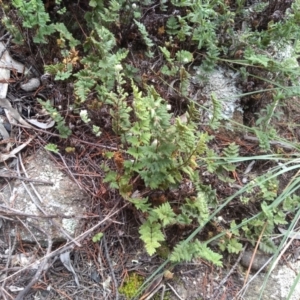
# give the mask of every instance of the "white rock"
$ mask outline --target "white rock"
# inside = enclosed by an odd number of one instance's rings
[[[36,90],[40,85],[40,80],[37,78],[32,78],[28,80],[29,81],[25,83],[20,85],[20,88],[25,91],[28,92]]]

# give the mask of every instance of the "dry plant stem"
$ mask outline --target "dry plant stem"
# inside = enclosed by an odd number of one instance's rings
[[[9,35],[9,36],[8,40],[4,46],[4,48],[1,52],[0,55],[0,59],[1,59],[5,51],[8,51],[9,45],[12,39],[12,35]],[[6,34],[2,36],[0,40],[1,41],[5,38]]]
[[[69,173],[78,186],[81,191],[82,189],[82,187],[81,186],[74,176],[72,172],[67,165],[63,157],[60,153],[57,153],[63,162],[63,163],[69,172]]]
[[[146,290],[142,296],[141,296],[139,300],[144,300],[151,299],[153,295],[155,295],[158,290],[162,287],[163,273],[161,273],[154,277],[154,278],[148,286]]]
[[[238,293],[235,297],[234,299],[236,300],[237,299],[243,299],[240,297],[243,297],[246,292],[246,291],[250,284],[256,277],[257,275],[261,273],[264,268],[270,263],[273,258],[273,256],[271,256],[267,261],[253,276],[247,283]]]
[[[25,229],[26,227],[26,229],[32,237],[37,245],[38,245],[39,248],[42,249],[41,246],[35,237],[35,236],[29,228],[29,226],[28,226],[18,217],[17,216],[17,220],[22,224]]]
[[[295,178],[297,178],[299,176],[300,172],[300,170],[298,171],[297,172],[290,180],[284,189],[284,191],[289,187],[292,182],[294,182]]]
[[[18,210],[8,207],[6,207],[2,205],[0,205],[0,213],[1,217],[5,216],[16,216],[30,218],[60,218],[69,219],[73,218],[82,219],[88,219],[97,218],[97,216],[84,216],[68,215],[68,216],[61,214],[57,214],[53,215],[53,214],[45,216],[36,215],[24,213]]]
[[[287,243],[286,244],[274,262],[272,266],[271,272],[274,269],[278,262],[281,258],[282,256],[287,250],[291,244],[294,240],[296,236],[294,235],[293,234],[290,238],[289,242]],[[296,219],[295,226],[299,221],[299,217],[297,221]],[[293,228],[292,229],[293,231]]]
[[[107,244],[106,238],[104,234],[100,243],[104,245],[104,247],[105,255],[108,263],[112,279],[114,284],[115,289],[115,294],[116,300],[120,299],[119,298],[119,295],[117,281],[115,277],[114,270],[112,266],[112,265],[108,249]],[[100,219],[103,219],[103,216],[101,211],[99,208],[99,215]]]
[[[49,220],[52,225],[54,226],[64,234],[69,240],[74,241],[75,244],[80,247],[82,246],[77,242],[73,240],[73,238],[58,224],[56,220]],[[43,214],[47,216],[47,214],[35,198],[34,198],[24,182],[22,182],[22,184],[25,189],[34,203]],[[41,203],[43,202],[39,194],[32,183],[30,183],[30,185],[35,194]],[[20,154],[18,155],[20,164],[24,173],[26,177],[28,176],[25,168],[22,162],[21,156]]]
[[[1,42],[3,40],[8,36],[11,41],[12,37],[9,33],[9,32],[5,33],[0,39]],[[0,54],[0,58],[1,58],[5,50],[6,50],[5,48],[2,54],[2,51]],[[6,46],[4,47],[6,48]]]
[[[181,297],[180,296],[172,286],[168,283],[167,284],[169,287],[178,298],[180,300],[185,300]]]
[[[243,286],[244,287],[247,282],[250,272],[253,262],[254,259],[260,242],[262,238],[264,232],[267,225],[267,223],[266,221],[262,229],[262,230],[255,247],[254,251],[252,255],[248,269],[246,273],[246,274]]]
[[[11,299],[13,300],[13,297],[7,293],[8,292],[4,289],[2,289],[2,293],[1,293],[3,297],[3,299],[7,300],[7,298],[5,294],[7,294],[10,298]]]
[[[215,292],[214,293],[212,298],[215,299],[219,299],[219,295],[221,292],[220,290],[222,287],[226,282],[233,272],[234,272],[238,265],[247,247],[247,244],[242,250],[239,255],[239,256],[234,264],[230,270],[227,274],[222,280],[219,284]]]
[[[293,150],[296,148],[287,144],[287,143],[276,141],[271,140],[270,142],[269,140],[270,145],[277,145],[287,150]],[[260,142],[259,141],[259,139],[255,137],[246,135],[244,135],[244,139],[250,141]]]
[[[117,281],[115,277],[114,270],[112,266],[112,265],[108,249],[106,240],[105,235],[102,237],[102,241],[104,246],[105,254],[107,261],[109,265],[110,272],[113,280],[115,293],[116,300],[120,299],[119,298],[119,295]]]
[[[113,216],[118,213],[130,204],[128,203],[124,205],[119,209],[113,212],[107,216],[101,221],[88,230],[81,234],[77,237],[74,239],[78,242],[83,240],[84,239],[99,227]],[[40,259],[40,261],[44,260],[48,260],[50,258],[60,254],[66,251],[69,251],[74,248],[74,246],[73,241],[68,241],[65,245],[57,249],[56,250]],[[31,267],[36,263],[34,262],[29,265],[20,269],[20,270],[13,274],[3,279],[0,279],[0,282],[2,282],[12,278],[21,272]],[[112,211],[118,206],[119,202],[118,201],[114,207],[113,207]]]
[[[42,180],[29,178],[18,176],[11,174],[5,174],[1,172],[0,175],[0,177],[8,178],[19,179],[17,180],[22,180],[30,182],[33,182],[46,184],[53,185],[53,183],[49,181],[44,181]]]
[[[162,289],[161,296],[160,295],[160,300],[163,300],[164,299],[165,289],[166,288],[164,284],[160,284],[150,295],[145,298],[145,300],[149,300],[152,299],[153,296],[161,289]]]
[[[281,257],[285,252],[286,250],[290,245],[296,237],[295,235],[292,235],[290,240],[285,246],[283,250],[282,249],[280,254],[274,262],[270,271],[271,272],[276,266]],[[241,295],[241,298],[246,291],[247,286],[249,285],[252,280],[254,280],[255,276],[253,276],[253,277],[239,292],[237,296]],[[295,178],[299,176],[300,170],[299,170],[288,183],[284,190],[293,182]],[[260,269],[256,274],[259,274],[261,270],[263,270],[269,263],[273,258],[273,255]],[[298,220],[294,223],[297,224],[299,220]],[[294,228],[290,229],[293,230],[293,229]]]
[[[284,247],[281,251],[280,255],[278,255],[278,256],[274,262],[272,266],[272,270],[271,271],[274,269],[278,262],[281,258],[282,256],[286,251],[290,245],[294,240],[296,237],[296,235],[292,235],[290,238],[290,240]],[[288,183],[284,190],[286,190],[290,184],[294,181],[295,178],[299,176],[300,170],[299,170]],[[296,227],[297,222],[298,224],[299,219],[294,223]],[[291,230],[292,231],[294,230],[294,226]]]
[[[29,291],[33,285],[34,284],[38,281],[42,273],[46,268],[46,267],[48,260],[49,259],[43,259],[45,260],[41,261],[40,265],[36,273],[32,279],[24,289],[24,290],[19,293],[15,299],[16,300],[22,300]],[[51,251],[52,245],[52,240],[49,234],[48,236],[48,243],[47,254],[45,255],[49,255]],[[47,269],[49,267],[48,265]]]
[[[33,129],[38,132],[44,133],[52,136],[60,137],[60,135],[58,134],[52,133],[46,130],[40,129],[35,127],[31,128],[27,126],[17,123],[15,123],[12,125],[22,128],[29,129]]]
[[[3,276],[4,274],[1,275],[5,278],[4,279],[2,285],[2,292],[4,289],[6,282],[8,270],[9,264],[10,266],[11,258],[12,254],[16,246],[16,237],[14,240],[13,245],[11,245],[11,238],[9,234],[9,247],[10,251],[9,251],[7,260],[5,268],[5,276]],[[3,295],[3,293],[4,292],[0,293]]]
[[[79,139],[76,140],[78,141],[85,144],[92,145],[92,146],[106,149],[111,150],[118,151],[119,149],[115,147],[112,147],[103,145],[90,142],[87,142],[83,140]]]

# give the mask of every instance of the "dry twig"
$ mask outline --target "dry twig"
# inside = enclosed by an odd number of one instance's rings
[[[230,270],[218,285],[218,286],[215,292],[214,293],[212,298],[215,299],[219,299],[219,298],[221,291],[220,291],[222,287],[226,282],[233,272],[234,272],[238,265],[247,247],[248,246],[244,246],[244,247],[240,253],[239,256],[234,264]]]
[[[33,285],[34,284],[38,281],[43,271],[45,271],[49,266],[49,265],[47,266],[48,259],[44,259],[44,260],[40,262],[40,265],[36,273],[32,279],[23,290],[19,293],[15,299],[16,300],[22,300],[29,291]],[[47,254],[46,256],[50,254],[52,246],[52,240],[50,235],[48,235],[48,243]]]

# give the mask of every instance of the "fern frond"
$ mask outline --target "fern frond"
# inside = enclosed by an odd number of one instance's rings
[[[175,222],[175,219],[176,215],[168,202],[161,204],[160,206],[154,209],[154,211],[157,215],[158,217],[161,221],[164,227]]]
[[[266,239],[261,240],[259,246],[260,250],[261,250],[266,253],[269,254],[274,254],[277,248],[277,247],[274,242],[270,239],[264,238]]]
[[[191,243],[188,244],[184,241],[179,243],[174,247],[174,249],[170,256],[170,261],[176,263],[186,261],[190,261],[193,259],[194,255],[195,254],[194,249]]]
[[[218,266],[222,267],[222,256],[208,248],[206,244],[202,244],[199,240],[195,240],[195,241],[188,244],[184,241],[177,244],[171,254],[170,259],[173,262],[191,261],[194,258],[202,258]]]
[[[92,87],[96,84],[95,80],[93,80],[91,72],[87,70],[82,70],[75,74],[75,76],[79,79],[75,82],[74,86],[75,92],[81,102],[85,102],[89,93],[91,92]]]
[[[154,44],[151,39],[150,39],[147,31],[144,25],[141,23],[135,20],[134,21],[136,25],[137,25],[138,29],[142,36],[142,40],[143,39],[145,43],[148,48],[148,55],[149,57],[153,57],[153,53],[151,51],[151,47],[155,46],[154,45]]]
[[[166,30],[168,34],[172,35],[176,35],[178,33],[180,26],[178,22],[177,18],[176,18],[173,16],[171,16],[167,21],[166,25],[167,29],[168,30]]]
[[[64,119],[61,115],[57,109],[52,106],[49,100],[45,101],[43,101],[40,99],[38,99],[38,101],[42,106],[49,114],[52,119],[56,122],[56,125],[55,126],[59,133],[61,138],[68,138],[71,134],[72,133],[69,127],[65,124],[65,120]]]
[[[195,240],[195,242],[193,244],[195,255],[208,261],[219,267],[222,267],[222,255],[219,254],[210,249],[207,245],[202,243],[198,240]]]
[[[261,130],[254,128],[254,131],[259,141],[260,148],[265,151],[270,151],[270,145],[269,138],[267,133],[261,131]]]
[[[223,151],[223,154],[228,158],[234,158],[238,156],[239,154],[239,146],[234,143],[230,143]]]
[[[153,255],[155,253],[157,248],[161,246],[160,242],[164,241],[165,239],[163,233],[162,233],[160,224],[156,223],[152,223],[148,220],[144,223],[143,223],[139,229],[140,236],[144,243],[145,243],[145,247],[149,255]]]

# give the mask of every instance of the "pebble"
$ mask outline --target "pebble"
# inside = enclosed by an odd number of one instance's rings
[[[270,259],[271,255],[266,254],[259,251],[258,250],[254,258],[253,262],[251,266],[251,270],[253,271],[257,271],[261,269],[267,262]],[[248,268],[251,260],[252,258],[253,251],[245,251],[245,252],[242,257],[241,261],[241,265],[246,268]],[[270,265],[269,265],[262,271],[267,272]]]
[[[40,85],[40,80],[37,78],[32,78],[27,81],[27,82],[20,85],[20,88],[25,91],[28,92],[36,90]]]

